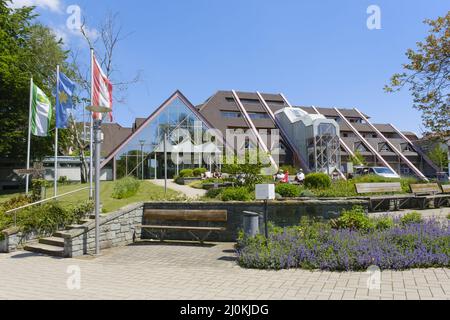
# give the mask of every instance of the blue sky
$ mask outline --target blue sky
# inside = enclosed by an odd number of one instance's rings
[[[201,103],[216,91],[234,89],[242,91],[283,92],[293,104],[327,107],[355,107],[372,116],[375,122],[392,123],[404,130],[411,130],[420,134],[422,130],[419,112],[412,109],[412,100],[408,91],[396,94],[387,94],[382,90],[392,74],[401,70],[401,64],[406,62],[405,52],[426,36],[428,28],[421,22],[425,19],[444,15],[450,8],[449,2],[441,0],[416,1],[406,0],[385,1],[377,0],[314,1],[284,0],[273,1],[255,0],[175,0],[128,1],[114,0],[79,1],[58,0],[20,0],[44,5],[38,9],[43,23],[62,30],[68,16],[65,12],[67,6],[74,4],[81,6],[91,28],[97,28],[100,21],[110,12],[119,12],[119,19],[126,33],[132,32],[117,51],[115,64],[121,71],[116,80],[125,80],[133,77],[138,70],[142,70],[142,81],[128,90],[127,104],[115,104],[115,118],[121,125],[130,126],[135,117],[146,117],[178,88],[195,104]],[[371,30],[366,27],[368,5],[379,5],[382,15],[382,30]],[[67,46],[84,49],[83,44],[77,36],[69,35]]]

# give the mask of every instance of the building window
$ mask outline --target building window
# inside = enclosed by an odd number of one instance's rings
[[[248,113],[250,118],[254,120],[259,120],[270,119],[270,118],[269,114],[265,113],[260,113],[255,112],[251,113]]]
[[[242,116],[241,112],[233,111],[222,111],[222,117],[229,119],[233,119],[242,118]]]

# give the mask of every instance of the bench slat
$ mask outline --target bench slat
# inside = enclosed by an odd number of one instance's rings
[[[144,221],[186,221],[209,222],[227,222],[227,210],[162,210],[146,209],[144,212]]]
[[[442,186],[442,190],[444,194],[450,194],[450,185],[442,185],[441,188]]]
[[[403,192],[401,184],[398,182],[394,183],[368,183],[356,184],[356,190],[358,194],[379,193],[388,193]]]
[[[432,183],[430,184],[413,184],[410,186],[412,194],[437,194],[441,193],[441,190],[438,184],[436,183]]]

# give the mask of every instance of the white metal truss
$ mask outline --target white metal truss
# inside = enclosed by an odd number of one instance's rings
[[[276,118],[275,115],[263,97],[260,93],[261,92],[257,92],[257,94],[261,103],[271,118],[277,128],[279,129],[282,136],[284,140],[299,161],[303,169],[306,173],[310,173],[311,171],[307,165],[306,162],[303,157],[299,154],[297,150],[283,128],[279,123]],[[289,103],[285,100],[283,96],[281,95],[287,104],[289,105]]]
[[[439,172],[440,170],[436,164],[418,147],[405,135],[392,124],[389,125],[396,131],[397,135],[398,134],[424,159],[436,172]]]
[[[279,169],[279,164],[275,161],[268,148],[258,131],[241,101],[235,90],[232,90],[233,95],[236,101],[238,107],[243,115],[246,122],[249,127],[253,132],[255,136],[258,141],[260,146],[263,150],[269,157],[269,159],[274,169],[278,171]]]
[[[429,181],[426,177],[410,160],[389,141],[374,125],[370,122],[368,118],[363,115],[357,108],[354,109],[361,117],[377,134],[393,151],[395,153],[415,172],[415,174],[423,180],[428,182]]]
[[[340,143],[344,148],[347,153],[352,157],[355,158],[355,154],[351,149],[345,142],[341,137],[339,137],[340,141]],[[314,106],[311,106],[318,115],[322,115],[318,109]]]
[[[318,144],[322,143],[323,142],[320,137],[314,137],[315,149],[315,161],[316,171],[320,169],[321,169],[322,165],[321,165],[319,160],[320,156],[318,153]],[[328,166],[332,163],[328,160],[332,157],[336,157],[337,154],[340,158],[340,144],[338,139],[337,142],[337,148],[333,148],[333,151],[326,156],[328,164]],[[342,179],[347,180],[346,176],[345,175],[341,170],[341,168],[336,167],[337,172],[338,172]],[[285,94],[280,93],[280,95],[288,106],[292,109],[292,106],[285,96],[283,95]],[[325,148],[326,150],[329,146],[330,141],[327,142],[327,147]]]
[[[351,130],[355,133],[362,143],[364,143],[375,156],[388,168],[393,172],[396,172],[390,165],[367,140],[363,137],[360,133],[341,112],[339,109],[335,108],[334,109],[342,120],[349,126]]]

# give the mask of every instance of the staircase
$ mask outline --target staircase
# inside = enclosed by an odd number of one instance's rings
[[[44,238],[40,239],[37,243],[33,243],[27,244],[23,250],[35,253],[42,254],[54,257],[65,258],[65,252],[64,245],[65,241],[61,232],[55,232],[52,237]],[[71,225],[66,228],[66,230],[82,229],[84,227],[81,225]],[[93,220],[87,219],[82,221],[82,223],[87,223]]]

